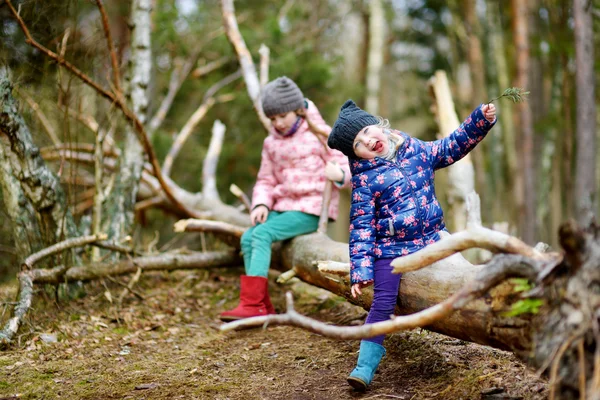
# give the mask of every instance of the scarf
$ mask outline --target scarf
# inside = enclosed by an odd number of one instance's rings
[[[303,117],[298,116],[297,119],[290,129],[286,132],[282,132],[278,130],[275,127],[275,131],[281,136],[285,137],[293,135],[298,129],[303,121]]]

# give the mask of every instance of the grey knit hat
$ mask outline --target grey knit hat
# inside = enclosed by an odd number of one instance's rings
[[[263,89],[262,94],[262,105],[266,116],[268,117],[293,111],[304,107],[304,98],[303,94],[294,81],[284,76],[276,79],[266,84]]]
[[[379,121],[376,117],[361,109],[350,99],[342,105],[338,118],[334,124],[331,132],[328,138],[328,147],[339,150],[351,159],[357,158],[354,152],[353,143],[358,133],[365,127],[371,125],[376,125]]]

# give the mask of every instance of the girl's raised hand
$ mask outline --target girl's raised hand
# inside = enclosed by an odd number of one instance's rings
[[[251,213],[251,221],[254,226],[258,223],[264,223],[267,219],[269,211],[267,207],[263,205],[256,207]]]
[[[344,174],[342,169],[337,164],[330,161],[328,161],[325,168],[325,177],[331,181],[337,182],[341,182],[344,178]]]
[[[496,109],[494,105],[494,104],[489,103],[491,104],[484,104],[481,109],[485,117],[490,123],[494,122],[494,121],[496,117]]]

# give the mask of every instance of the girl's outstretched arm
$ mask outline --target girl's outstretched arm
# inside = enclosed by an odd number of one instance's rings
[[[495,114],[495,107],[491,110],[488,104],[477,107],[465,121],[453,132],[448,136],[442,139],[430,142],[425,142],[426,149],[429,155],[432,166],[435,169],[443,168],[448,166],[461,159],[473,149],[486,136],[488,132],[496,123]],[[493,115],[492,122],[486,117]]]

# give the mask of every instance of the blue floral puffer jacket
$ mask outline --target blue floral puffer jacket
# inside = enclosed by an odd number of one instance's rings
[[[350,242],[351,284],[373,280],[373,269],[375,259],[394,258],[412,253],[440,239],[439,231],[445,229],[442,210],[435,194],[434,185],[434,171],[448,166],[459,160],[467,154],[480,142],[495,123],[491,123],[485,119],[480,106],[453,133],[443,139],[427,142],[414,138],[402,132],[395,131],[405,139],[399,148],[394,162],[382,158],[350,160],[350,167],[352,174],[352,198],[350,214]]]

